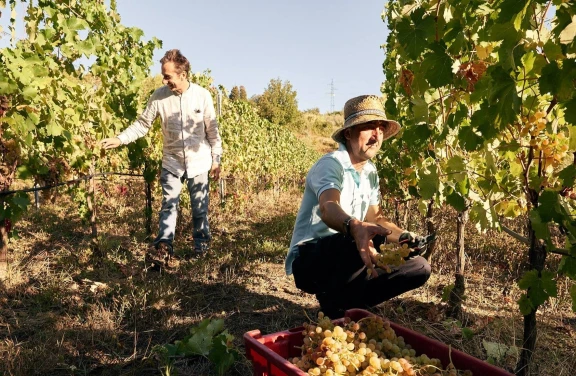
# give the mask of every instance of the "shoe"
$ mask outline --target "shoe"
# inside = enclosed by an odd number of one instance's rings
[[[196,245],[193,251],[194,256],[195,258],[199,258],[204,256],[207,254],[209,247],[208,243],[204,242]]]
[[[146,268],[154,271],[158,271],[164,268],[171,268],[176,266],[174,260],[174,254],[172,246],[170,244],[163,242],[162,242],[150,247],[147,252],[145,256],[145,260]]]

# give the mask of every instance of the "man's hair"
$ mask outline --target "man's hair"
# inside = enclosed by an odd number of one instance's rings
[[[164,64],[168,62],[173,62],[175,67],[176,72],[179,74],[185,71],[187,78],[190,70],[190,64],[187,58],[181,54],[180,50],[176,49],[172,49],[167,51],[164,56],[160,61],[161,64]]]

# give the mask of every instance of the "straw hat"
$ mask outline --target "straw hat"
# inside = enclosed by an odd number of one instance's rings
[[[344,115],[345,121],[342,127],[335,131],[331,138],[338,142],[345,143],[344,130],[357,125],[373,121],[382,121],[386,123],[383,140],[387,139],[397,134],[400,129],[400,124],[395,121],[387,119],[381,100],[378,96],[372,95],[363,95],[351,99],[346,102],[344,108]]]

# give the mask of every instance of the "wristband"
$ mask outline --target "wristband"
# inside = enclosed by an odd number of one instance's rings
[[[344,224],[345,234],[349,236],[351,236],[351,232],[350,225],[352,220],[355,219],[354,217],[350,216],[346,218],[343,223]]]

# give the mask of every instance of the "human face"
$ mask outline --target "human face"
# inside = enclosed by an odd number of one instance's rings
[[[161,67],[163,79],[163,84],[168,86],[173,93],[177,94],[181,94],[188,88],[189,84],[187,80],[186,72],[177,73],[174,62],[166,62]]]
[[[386,123],[381,121],[374,121],[354,126],[345,132],[345,136],[347,140],[348,150],[351,160],[353,164],[364,162],[374,157],[381,147]]]

